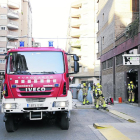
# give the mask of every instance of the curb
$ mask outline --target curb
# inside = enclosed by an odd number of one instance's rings
[[[136,123],[135,119],[132,117],[124,113],[119,112],[115,110],[106,109],[107,112],[112,113],[112,114],[117,116],[132,123]]]
[[[75,105],[74,104],[73,109],[94,109],[95,108],[94,105]]]

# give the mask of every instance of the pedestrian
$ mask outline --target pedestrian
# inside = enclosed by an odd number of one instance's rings
[[[86,83],[83,83],[83,90],[82,88],[83,94],[83,105],[88,104],[89,104],[89,102],[86,97],[87,97],[88,87],[87,89]]]
[[[97,87],[95,83],[93,85],[93,89],[92,87],[93,92],[94,104],[96,107],[96,101],[95,92],[97,95],[97,91],[96,87]]]
[[[134,84],[133,85],[133,81],[130,81],[130,83],[128,83],[128,89],[127,87],[129,96],[128,100],[130,104],[130,102],[134,103],[135,97],[135,90],[136,88]]]
[[[102,87],[98,82],[97,84],[97,88],[96,86],[97,92],[96,94],[95,92],[96,104],[96,108],[98,111],[99,108],[99,104],[101,100],[103,108],[104,109],[106,109],[106,106],[103,94],[102,93]]]

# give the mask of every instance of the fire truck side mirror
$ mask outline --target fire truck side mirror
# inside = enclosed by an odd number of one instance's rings
[[[78,56],[74,54],[73,57],[74,61],[79,61],[79,57]]]
[[[79,71],[79,63],[76,61],[74,61],[74,73],[78,73]]]
[[[6,54],[5,59],[8,59],[8,55],[7,56]]]

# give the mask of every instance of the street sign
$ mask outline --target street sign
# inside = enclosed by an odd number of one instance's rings
[[[138,54],[124,54],[123,57],[123,65],[140,65],[140,55]]]
[[[72,77],[69,77],[71,80],[72,81],[74,77],[70,76]]]
[[[20,41],[20,47],[24,47],[24,41]]]

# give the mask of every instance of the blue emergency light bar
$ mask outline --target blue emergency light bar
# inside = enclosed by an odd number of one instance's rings
[[[48,41],[49,45],[49,47],[53,47],[53,41]]]

